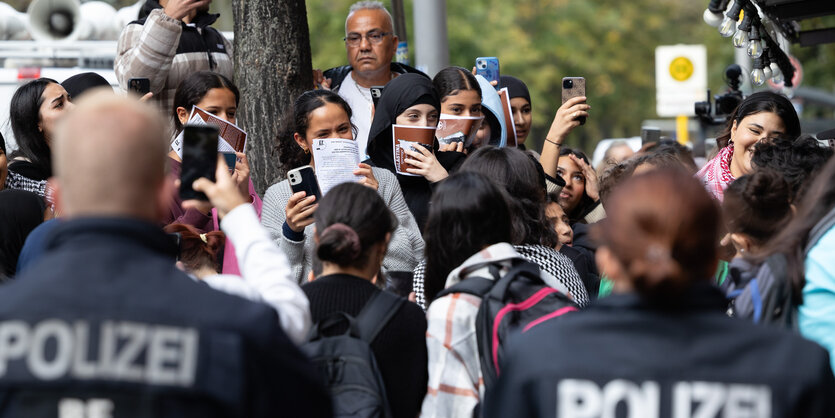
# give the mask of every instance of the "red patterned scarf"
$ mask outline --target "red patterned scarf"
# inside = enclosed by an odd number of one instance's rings
[[[706,188],[718,201],[722,202],[725,188],[735,180],[730,170],[730,162],[734,150],[733,143],[721,149],[717,155],[712,159],[697,173],[697,177],[703,182]]]

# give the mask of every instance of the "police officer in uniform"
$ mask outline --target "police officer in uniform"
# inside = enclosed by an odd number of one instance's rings
[[[189,278],[175,267],[176,245],[156,224],[173,186],[166,182],[165,167],[167,145],[166,124],[151,106],[109,93],[92,93],[61,123],[53,143],[56,207],[64,219],[51,236],[48,253],[33,267],[0,290],[0,417],[104,418],[109,417],[223,417],[330,416],[329,397],[308,362],[281,330],[273,308],[225,294]]]
[[[499,381],[486,393],[483,411],[487,417],[523,416],[528,417],[678,417],[835,417],[835,383],[826,351],[816,344],[788,332],[727,317],[724,312],[727,303],[720,291],[709,283],[716,266],[720,213],[703,187],[688,172],[656,171],[626,181],[607,202],[607,218],[597,231],[602,245],[597,252],[597,262],[603,273],[614,281],[614,293],[581,312],[537,325],[510,343]]]

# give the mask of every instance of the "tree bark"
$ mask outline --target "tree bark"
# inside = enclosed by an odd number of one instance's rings
[[[251,168],[251,177],[257,192],[262,196],[266,189],[285,175],[285,170],[280,165],[276,148],[276,137],[283,114],[291,111],[294,99],[313,85],[311,56],[305,0],[233,0],[235,80],[241,94],[238,112],[238,122],[248,134],[247,153]]]

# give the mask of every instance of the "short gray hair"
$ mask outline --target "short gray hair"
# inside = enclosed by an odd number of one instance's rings
[[[350,6],[348,14],[346,18],[345,25],[345,30],[346,36],[348,32],[347,29],[347,25],[348,21],[355,12],[362,10],[382,10],[386,14],[388,22],[392,30],[394,30],[393,18],[390,13],[385,7],[382,2],[378,1],[368,0],[364,0],[355,3]]]

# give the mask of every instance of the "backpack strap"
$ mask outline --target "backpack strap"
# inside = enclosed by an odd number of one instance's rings
[[[358,337],[369,344],[375,339],[377,335],[406,302],[404,298],[395,295],[384,291],[377,291],[365,305],[356,318],[356,326]]]
[[[835,208],[833,208],[819,221],[809,233],[809,237],[805,249],[804,254],[807,254],[811,249],[835,224]]]
[[[454,285],[443,290],[436,295],[435,299],[454,293],[461,293],[470,294],[482,298],[492,289],[496,281],[481,277],[469,277]]]

